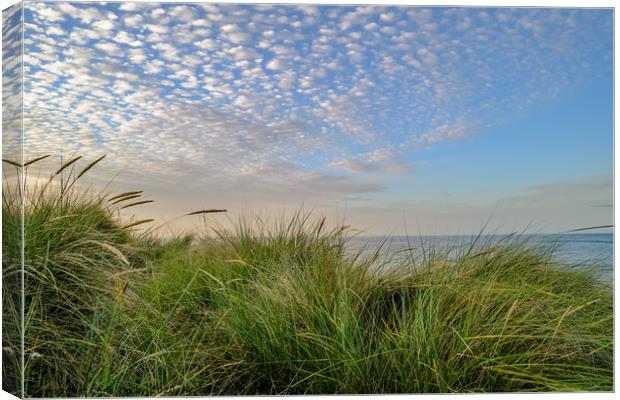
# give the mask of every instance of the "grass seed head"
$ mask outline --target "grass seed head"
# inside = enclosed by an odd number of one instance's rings
[[[103,155],[101,156],[86,166],[79,174],[75,179],[77,180],[98,163],[106,157],[106,155]]]
[[[11,165],[18,167],[22,167],[22,164],[19,163],[8,159],[4,159],[3,157],[2,161]]]
[[[218,213],[227,212],[227,210],[225,209],[205,209],[203,210],[202,210],[191,212],[187,214],[188,216],[201,214],[214,213]]]
[[[49,154],[47,155],[41,156],[30,160],[22,165],[25,167],[30,165],[47,158],[51,156]]]
[[[54,175],[58,175],[64,170],[68,167],[73,164],[77,161],[82,158],[82,156],[78,156],[73,158],[72,158],[63,164],[61,166],[54,174]]]
[[[115,201],[111,203],[113,205],[128,200],[137,198],[141,196],[141,194],[132,194],[134,195],[129,195],[122,197],[119,198]]]
[[[132,203],[128,204],[120,208],[122,209],[138,205],[150,203],[154,202],[154,200],[141,200],[143,201],[139,201]]]
[[[112,201],[123,197],[135,195],[140,194],[144,191],[130,191],[128,192],[124,192],[112,197],[108,199],[108,201]]]

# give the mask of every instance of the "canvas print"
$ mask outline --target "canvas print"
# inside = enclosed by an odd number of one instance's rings
[[[2,389],[19,397],[79,397],[526,392],[613,392],[613,8],[357,5],[23,1],[2,11]]]

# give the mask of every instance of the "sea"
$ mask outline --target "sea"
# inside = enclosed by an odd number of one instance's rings
[[[372,255],[379,247],[379,259],[381,264],[388,267],[398,265],[405,258],[419,259],[433,252],[440,254],[446,253],[455,255],[472,246],[480,249],[504,243],[518,243],[540,251],[550,252],[553,258],[562,264],[571,267],[592,266],[598,269],[602,278],[613,280],[614,267],[613,233],[572,233],[570,234],[523,234],[511,236],[507,235],[487,235],[473,236],[469,235],[395,236],[380,237],[372,236],[360,236],[349,238],[348,243],[348,250],[353,253],[360,253],[364,255]]]

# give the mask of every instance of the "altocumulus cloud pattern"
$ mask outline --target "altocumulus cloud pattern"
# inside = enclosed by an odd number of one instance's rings
[[[341,195],[382,191],[380,176],[409,172],[412,152],[447,141],[455,141],[501,122],[502,116],[534,107],[542,99],[557,96],[570,85],[594,75],[609,73],[611,16],[601,10],[380,7],[339,7],[132,3],[54,3],[30,2],[25,4],[24,61],[25,87],[24,107],[25,155],[42,153],[91,155],[108,153],[107,166],[148,170],[160,178],[190,176],[203,182],[287,182],[319,187]],[[592,64],[599,54],[604,63]]]

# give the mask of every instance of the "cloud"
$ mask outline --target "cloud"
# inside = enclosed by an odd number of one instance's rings
[[[186,23],[191,22],[194,18],[195,14],[191,7],[187,6],[177,6],[179,7],[174,7],[170,10],[169,15],[178,20]]]
[[[432,130],[426,132],[414,138],[414,141],[419,144],[430,145],[443,142],[457,140],[468,136],[475,132],[479,129],[479,124],[475,122],[467,122],[462,118],[457,118],[450,123],[446,123],[435,126]]]
[[[148,59],[148,57],[144,51],[145,50],[139,49],[130,49],[128,52],[130,61],[135,64],[141,65],[142,63]]]
[[[57,26],[52,26],[47,29],[47,33],[51,35],[57,36],[64,35],[65,32],[60,28]]]
[[[230,49],[230,52],[235,60],[246,60],[257,59],[261,57],[259,53],[258,52],[251,48],[246,48],[239,46]]]
[[[286,69],[286,64],[283,60],[279,59],[273,59],[266,64],[266,68],[271,70],[280,71]]]
[[[145,28],[152,32],[160,34],[164,34],[168,32],[169,29],[168,26],[155,24],[147,24],[146,23]]]
[[[130,28],[134,28],[139,27],[142,23],[144,19],[143,19],[142,15],[138,14],[134,14],[136,15],[131,15],[124,18],[123,20],[126,26]]]
[[[135,37],[131,35],[124,31],[121,31],[115,36],[113,40],[119,43],[128,45],[132,47],[139,47],[143,45],[143,43],[135,38]]]
[[[356,155],[352,158],[336,160],[329,165],[336,170],[343,170],[351,173],[370,176],[375,175],[401,175],[410,172],[411,166],[406,163],[398,161],[396,153],[392,150],[384,148],[380,148],[369,152]]]
[[[123,52],[120,47],[110,42],[101,42],[96,44],[95,43],[94,47],[110,55],[115,56],[120,56]]]
[[[418,54],[425,65],[429,67],[434,67],[437,63],[438,59],[439,58],[427,49],[425,48],[421,48],[423,49],[418,50]]]
[[[207,50],[214,50],[218,47],[218,43],[217,41],[213,39],[208,38],[194,43],[195,46],[202,49]]]
[[[370,162],[358,160],[342,159],[343,160],[338,160],[331,164],[334,168],[339,168],[349,172],[360,174],[368,174],[373,175],[377,174],[392,175],[400,175],[409,171],[410,167],[404,163],[394,163]]]
[[[95,22],[92,25],[95,30],[105,31],[106,33],[115,29],[115,25],[112,21],[108,20],[100,20]]]
[[[237,44],[245,42],[249,40],[251,36],[247,33],[243,32],[230,32],[232,33],[227,33],[225,36],[232,42]]]
[[[32,9],[37,13],[37,15],[46,20],[50,22],[58,22],[63,20],[64,18],[61,12],[53,8],[42,6],[36,6]]]

